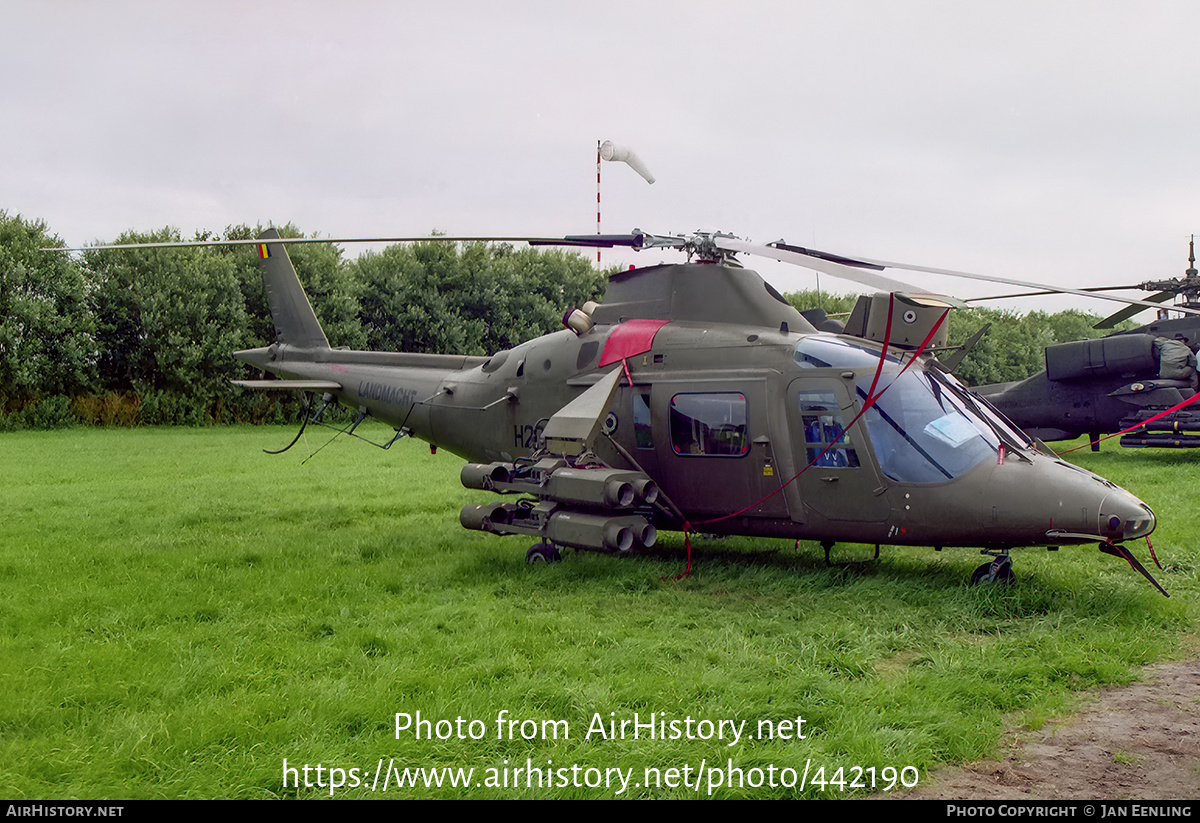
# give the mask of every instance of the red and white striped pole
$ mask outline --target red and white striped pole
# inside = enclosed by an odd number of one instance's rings
[[[629,147],[615,144],[608,140],[602,143],[598,141],[597,150],[597,235],[601,235],[600,190],[600,169],[602,160],[625,162],[649,184],[653,184],[656,180],[640,159]],[[597,264],[601,262],[601,253],[598,246],[597,257]]]
[[[597,139],[596,162],[596,180],[597,186],[596,190],[597,230],[597,235],[601,235],[601,212],[600,208],[601,198],[600,186],[601,178],[601,141]],[[601,261],[601,249],[597,246],[597,264],[600,265]]]

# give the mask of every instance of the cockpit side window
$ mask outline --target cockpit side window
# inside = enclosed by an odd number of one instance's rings
[[[856,450],[851,445],[849,435],[845,432],[838,405],[833,392],[814,391],[798,393],[799,407],[804,430],[808,462],[821,467],[856,468],[860,465]]]

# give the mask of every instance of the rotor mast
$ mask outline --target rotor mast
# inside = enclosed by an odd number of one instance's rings
[[[1148,291],[1171,292],[1181,299],[1175,306],[1195,309],[1200,308],[1200,277],[1195,265],[1196,261],[1194,247],[1194,234],[1189,238],[1189,254],[1188,258],[1189,266],[1185,271],[1183,278],[1172,279],[1160,281],[1148,281],[1141,284],[1141,288]]]

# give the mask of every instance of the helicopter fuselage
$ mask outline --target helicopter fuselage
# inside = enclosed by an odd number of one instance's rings
[[[1097,476],[1038,451],[1025,436],[954,380],[928,355],[903,354],[859,338],[819,333],[752,271],[717,265],[648,267],[614,277],[604,303],[590,314],[595,325],[581,333],[563,330],[486,357],[360,352],[283,343],[239,353],[240,358],[287,379],[328,384],[339,402],[475,463],[516,462],[537,457],[548,420],[616,369],[622,374],[603,411],[602,432],[589,447],[603,465],[645,472],[670,503],[651,514],[656,528],[844,542],[990,548],[1127,540],[1147,535],[1156,523],[1151,510],[1134,496]],[[864,412],[878,371],[878,389]]]

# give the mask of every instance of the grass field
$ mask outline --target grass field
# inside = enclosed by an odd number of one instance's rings
[[[293,430],[275,428],[32,431],[0,435],[5,500],[0,521],[0,795],[8,798],[539,797],[736,797],[858,797],[947,763],[992,753],[1011,718],[1034,728],[1071,705],[1074,691],[1135,678],[1139,666],[1195,649],[1199,454],[1105,449],[1070,456],[1142,496],[1160,516],[1152,541],[1167,571],[1152,569],[1173,595],[1166,600],[1123,562],[1087,547],[1014,552],[1018,587],[968,589],[965,579],[982,560],[974,551],[886,548],[878,565],[826,569],[820,547],[783,541],[695,540],[694,575],[675,581],[685,562],[681,536],[665,534],[655,555],[630,559],[571,553],[558,566],[525,566],[526,540],[465,532],[456,523],[460,506],[489,497],[458,485],[459,459],[404,441],[388,452],[340,440],[304,462],[324,433],[275,458],[259,450],[288,442]],[[635,719],[656,729],[601,737],[595,723]],[[451,786],[447,769],[473,769],[467,788]],[[1134,551],[1152,566],[1143,542]],[[841,550],[865,558],[865,546]],[[446,785],[425,788],[431,774]]]

